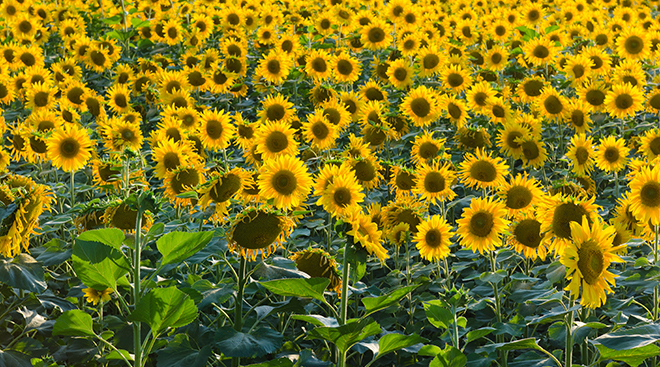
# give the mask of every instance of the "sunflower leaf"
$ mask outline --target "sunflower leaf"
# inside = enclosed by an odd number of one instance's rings
[[[231,357],[238,357],[242,358],[247,357],[252,358],[259,357],[276,352],[278,348],[282,345],[282,335],[274,330],[267,328],[260,328],[251,333],[245,333],[234,330],[232,327],[224,327],[219,329],[215,336],[216,343],[215,344],[224,355]]]
[[[611,349],[601,344],[595,344],[600,354],[600,360],[603,361],[610,359],[623,362],[634,367],[636,367],[648,358],[660,355],[660,347],[653,344],[649,344],[642,347],[632,348],[633,349],[617,350]]]
[[[117,280],[127,274],[130,268],[126,259],[119,250],[105,244],[99,241],[114,241],[107,238],[96,241],[84,241],[79,238],[74,242],[72,259],[75,271],[82,282],[89,287],[99,290],[110,288],[116,291],[117,285]],[[82,238],[98,238],[97,237],[84,237]]]
[[[268,281],[258,283],[273,293],[283,296],[310,298],[316,299],[325,303],[325,299],[323,294],[330,282],[330,280],[326,278],[311,278],[307,279],[303,278],[298,278],[294,279],[285,279]]]
[[[365,314],[363,318],[368,316],[378,311],[399,303],[399,301],[409,293],[416,289],[419,285],[412,285],[400,288],[397,289],[385,295],[377,297],[368,297],[362,298],[362,302],[365,307]]]
[[[339,349],[343,353],[349,350],[353,345],[366,338],[381,332],[381,328],[377,322],[370,318],[354,321],[342,326],[336,327],[318,327],[310,331],[308,334],[308,339],[321,339],[329,341],[335,344]]]
[[[53,327],[52,335],[73,336],[95,336],[92,325],[93,324],[92,317],[87,313],[81,310],[71,310],[63,313],[58,317]]]
[[[378,344],[379,348],[378,353],[374,359],[377,359],[389,353],[394,351],[412,346],[416,344],[428,342],[428,339],[422,337],[416,334],[409,335],[405,335],[401,334],[391,333],[383,336],[378,340]]]
[[[12,259],[0,259],[0,283],[4,283],[10,286],[39,294],[45,291],[47,287],[44,277],[44,273],[42,265],[29,255],[21,253]]]
[[[178,263],[184,260],[201,250],[209,243],[213,236],[213,231],[207,231],[205,232],[172,232],[163,236],[157,241],[156,245],[159,251],[163,256],[161,262],[161,266],[165,265]]]
[[[193,321],[197,316],[198,311],[193,300],[183,292],[175,287],[163,288],[153,289],[142,298],[140,300],[135,309],[127,318],[131,321],[144,322],[148,324],[152,330],[154,334],[158,335],[170,327],[174,328],[184,326]]]

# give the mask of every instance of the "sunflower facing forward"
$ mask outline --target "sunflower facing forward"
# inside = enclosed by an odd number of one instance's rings
[[[67,124],[61,128],[55,129],[50,137],[47,141],[47,155],[55,166],[69,172],[78,170],[84,167],[91,157],[92,143],[87,132],[83,129],[74,124]]]
[[[505,231],[509,221],[505,219],[507,212],[505,205],[499,201],[491,200],[491,198],[476,198],[472,200],[469,208],[465,209],[461,219],[457,220],[458,228],[457,232],[461,244],[474,252],[479,251],[482,255],[489,251],[493,251],[496,247],[501,245],[501,235]]]
[[[284,209],[292,209],[302,204],[311,190],[312,181],[302,161],[294,157],[286,155],[282,155],[273,159],[266,160],[261,169],[258,182],[261,196],[267,199],[274,199],[274,204],[277,208]]]
[[[629,150],[625,145],[625,140],[620,138],[618,139],[613,136],[609,136],[601,141],[596,154],[596,165],[602,170],[608,172],[618,172],[625,169],[628,159]]]
[[[434,215],[429,218],[421,222],[418,227],[418,231],[413,240],[416,244],[416,246],[420,252],[420,256],[425,259],[430,261],[441,260],[445,258],[449,255],[450,251],[449,247],[451,243],[450,239],[453,235],[452,228],[445,219],[438,215]]]
[[[476,187],[480,189],[488,188],[492,188],[500,186],[505,182],[505,178],[508,173],[508,166],[500,157],[492,157],[482,149],[477,149],[476,154],[467,153],[464,160],[460,165],[459,177],[467,187]]]
[[[571,280],[569,284],[565,289],[570,291],[573,298],[577,298],[581,287],[582,291],[581,305],[593,309],[603,305],[606,300],[606,293],[613,293],[610,284],[615,285],[615,275],[606,270],[612,262],[624,262],[615,252],[625,246],[612,247],[612,241],[616,232],[613,226],[605,227],[600,221],[590,224],[585,216],[581,222],[571,222],[570,226],[573,239],[562,255],[560,261],[567,267],[567,278]]]
[[[631,191],[629,195],[630,201],[630,205],[629,209],[636,219],[644,223],[649,222],[654,225],[660,224],[660,166],[657,165],[651,169],[647,167],[642,168],[634,177],[629,186]]]

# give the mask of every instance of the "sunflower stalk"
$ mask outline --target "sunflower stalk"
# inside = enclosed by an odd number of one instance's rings
[[[495,309],[498,322],[501,324],[503,320],[502,313],[501,301],[499,292],[499,288],[497,283],[491,283],[495,300]],[[489,255],[491,267],[491,270],[494,274],[497,270],[496,255],[495,251],[490,251]],[[500,350],[500,359],[502,362],[502,366],[507,367],[507,351]],[[497,343],[504,343],[504,336],[505,335],[501,334],[496,336]]]
[[[348,300],[348,284],[350,280],[349,277],[349,269],[350,265],[347,254],[348,254],[349,246],[351,246],[353,242],[348,235],[345,244],[343,257],[342,278],[342,290],[340,304],[340,318],[339,322],[340,326],[345,325],[347,320]],[[346,352],[342,353],[340,351],[337,347],[338,367],[346,367]]]
[[[141,276],[140,272],[141,262],[141,237],[142,217],[143,211],[141,205],[138,205],[137,212],[135,230],[134,250],[133,289],[133,304],[135,307],[139,303],[141,294]],[[140,367],[143,365],[142,356],[141,324],[139,321],[134,321],[133,324],[134,352],[134,367]]]
[[[234,330],[239,332],[242,330],[243,322],[242,308],[245,284],[246,273],[246,269],[247,261],[246,256],[239,256],[239,270],[237,274],[237,282],[238,288],[235,301],[234,318]],[[232,366],[236,367],[240,366],[240,357],[232,357]]]
[[[566,341],[565,362],[564,367],[571,367],[572,365],[573,340],[572,335],[572,331],[574,315],[574,310],[570,310],[566,316],[565,322],[566,326]],[[574,305],[574,301],[573,296],[569,293],[569,301],[568,310],[572,309]]]
[[[72,209],[74,207],[75,203],[75,171],[71,171],[70,178],[70,194],[71,204],[70,208]]]
[[[655,232],[653,247],[654,265],[656,265],[658,261],[658,251],[660,240],[660,225],[656,225],[654,228]],[[658,304],[660,289],[659,291],[659,286],[656,285],[654,288],[652,309],[653,315],[653,320],[654,322],[658,320]]]

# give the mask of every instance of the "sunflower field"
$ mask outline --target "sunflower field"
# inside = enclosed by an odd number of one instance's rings
[[[309,3],[292,0],[0,0],[0,309],[0,367],[102,366],[161,367],[424,366],[437,367],[484,366],[656,366],[660,364],[660,151],[660,29],[659,0],[537,0],[533,1],[441,0],[327,0]]]

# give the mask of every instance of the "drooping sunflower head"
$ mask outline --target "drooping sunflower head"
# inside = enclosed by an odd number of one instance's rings
[[[288,217],[272,209],[266,207],[258,208],[251,207],[243,211],[233,220],[229,235],[230,241],[230,248],[241,256],[254,261],[259,253],[265,258],[275,251],[277,247],[282,245],[293,229],[294,225],[293,221]]]
[[[464,150],[477,150],[482,149],[491,145],[490,139],[490,135],[484,128],[462,127],[458,129],[455,138],[459,147]]]
[[[338,293],[341,293],[342,280],[337,269],[337,265],[335,259],[328,253],[321,249],[315,249],[309,248],[295,253],[290,256],[290,259],[296,263],[296,268],[312,277],[319,277],[328,278],[330,281],[328,288]]]

